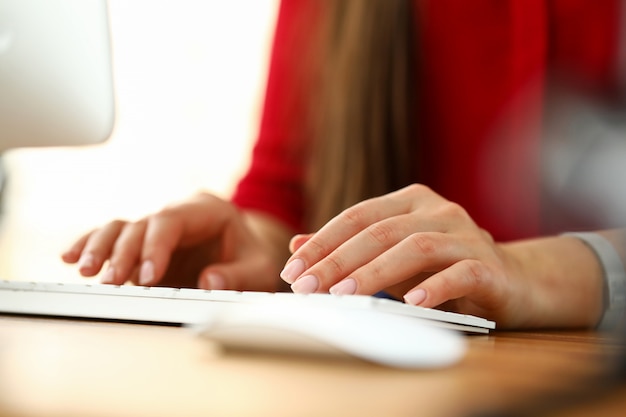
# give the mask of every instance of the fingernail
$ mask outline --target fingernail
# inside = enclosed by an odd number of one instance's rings
[[[139,281],[140,285],[149,285],[153,281],[154,277],[154,265],[152,261],[147,260],[142,264],[139,275]]]
[[[109,267],[106,272],[102,275],[101,279],[101,283],[104,284],[110,284],[114,282],[115,272],[113,267]]]
[[[211,290],[222,290],[226,288],[224,279],[221,275],[214,273],[209,273],[207,276],[207,280],[208,288]]]
[[[355,294],[357,286],[356,281],[352,278],[347,278],[332,286],[329,290],[330,293],[336,295],[350,295]]]
[[[294,282],[291,286],[291,288],[294,293],[298,293],[307,294],[315,292],[319,286],[319,282],[317,278],[313,275],[307,275],[300,278]]]
[[[305,268],[304,262],[299,258],[293,260],[287,264],[283,270],[281,271],[280,276],[284,281],[292,285],[298,277],[304,272]]]
[[[426,298],[426,294],[427,295],[425,290],[420,288],[413,291],[411,291],[404,296],[404,299],[406,303],[414,305],[418,305],[422,303]]]
[[[78,266],[79,270],[85,269],[89,269],[93,268],[95,262],[94,257],[92,253],[83,253],[78,262]]]

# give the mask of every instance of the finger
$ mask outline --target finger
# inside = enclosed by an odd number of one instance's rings
[[[144,285],[156,285],[162,280],[172,259],[174,251],[188,248],[204,243],[221,234],[226,235],[233,235],[226,231],[229,226],[243,228],[243,224],[237,210],[233,205],[210,194],[200,193],[184,203],[169,207],[150,217],[142,246],[141,265],[139,272],[139,284]],[[231,252],[241,250],[232,240],[224,238],[222,242],[222,255],[229,257]],[[210,256],[207,252],[206,256],[207,262]],[[239,219],[239,223],[232,220]]]
[[[183,221],[177,212],[167,210],[151,217],[148,222],[141,246],[141,251],[138,255],[141,263],[140,265],[138,278],[140,285],[156,285],[165,273],[169,264],[172,254],[179,245],[184,227]]]
[[[304,272],[309,268],[326,257],[345,242],[369,226],[384,219],[424,209],[445,200],[425,186],[419,185],[413,185],[385,195],[361,202],[345,210],[326,224],[296,251],[292,255],[287,262],[285,269],[281,274],[281,278],[288,283],[292,284],[300,277],[304,276]]]
[[[109,259],[109,266],[107,270],[101,278],[101,283],[120,285],[127,281],[130,281],[132,276],[136,269],[139,261],[144,237],[147,226],[146,220],[141,220],[137,222],[125,224],[116,241]]]
[[[198,280],[198,287],[210,290],[265,291],[272,290],[269,286],[276,287],[276,282],[273,278],[270,284],[262,277],[276,277],[276,272],[275,267],[267,258],[259,256],[255,258],[251,257],[245,257],[226,263],[213,264],[206,268],[202,271]]]
[[[90,232],[80,237],[80,238],[61,254],[61,257],[64,262],[72,264],[78,262],[88,239],[93,232]]]
[[[289,250],[292,254],[293,253],[297,250],[313,236],[312,232],[311,234],[299,234],[292,237],[289,244]]]
[[[344,243],[326,257],[318,262],[303,273],[304,283],[299,279],[291,285],[294,292],[304,292],[325,291],[340,280],[346,277],[358,268],[376,258],[396,245],[411,233],[413,229],[421,226],[412,224],[409,219],[410,215],[402,215],[385,219],[369,226]]]
[[[383,289],[397,284],[424,272],[438,271],[446,268],[462,259],[472,256],[467,246],[457,239],[448,234],[437,232],[425,232],[421,233],[413,233],[386,251],[354,271],[345,279],[331,287],[329,291],[335,294],[373,294]]]
[[[79,272],[84,276],[94,276],[99,272],[103,264],[109,257],[116,240],[125,223],[122,221],[116,220],[88,235],[79,259],[77,263]]]
[[[421,283],[415,288],[407,293],[404,297],[405,301],[409,304],[430,308],[436,307],[450,300],[454,300],[471,295],[478,299],[483,298],[483,293],[488,294],[493,292],[491,283],[494,282],[494,277],[491,269],[484,263],[478,260],[472,259],[464,259],[433,275]],[[490,294],[489,297],[498,297],[494,294]]]
[[[170,262],[173,252],[178,249],[188,248],[219,234],[223,231],[229,216],[233,216],[234,210],[233,206],[211,195],[200,194],[190,201],[162,210],[149,218],[141,252],[141,267],[139,273],[139,281],[141,285],[155,285],[164,275]]]
[[[213,195],[204,193],[201,193],[196,195],[191,199],[183,203],[165,209],[154,216],[168,218],[180,222],[181,231],[180,240],[180,244],[186,247],[194,245],[205,240],[210,236],[217,236],[222,232],[226,224],[234,218],[240,216],[237,208],[233,205]]]
[[[292,284],[310,267],[327,256],[344,242],[371,224],[393,215],[399,214],[408,207],[404,204],[399,204],[393,201],[393,193],[384,196],[364,201],[347,209],[331,220],[299,247],[288,260],[280,276],[285,282]]]
[[[426,250],[433,251],[428,247],[418,247],[422,244],[430,245],[433,235],[421,235],[422,232],[439,232],[439,240],[444,239],[458,247],[462,242],[463,236],[467,236],[474,240],[476,226],[463,208],[457,204],[442,199],[434,203],[426,203],[419,209],[406,214],[386,219],[368,226],[308,269],[304,268],[306,264],[303,259],[297,258],[284,269],[282,278],[300,274],[292,286],[292,291],[305,293],[325,291],[352,273],[356,269],[368,264],[377,257],[390,249],[407,236],[412,238],[408,240],[409,248],[416,246],[413,253],[421,254]],[[353,277],[332,291],[343,293],[350,291],[361,293],[369,293],[373,288],[363,288],[359,291],[359,281]],[[461,258],[450,259],[446,250],[438,249],[437,254],[428,254],[431,267],[439,267],[434,262],[444,262],[436,257],[444,257],[448,263],[455,262]],[[464,250],[459,251],[469,258],[476,242],[466,240]],[[378,262],[384,262],[385,256],[366,269],[378,267]],[[417,269],[422,267],[414,265],[417,273],[424,271],[429,272],[433,269]],[[370,274],[368,282],[375,282]],[[384,288],[381,281],[376,288]],[[397,280],[398,275],[388,275]],[[397,248],[390,252],[395,255]]]
[[[126,281],[131,283],[134,285],[139,286],[139,266],[136,265],[127,277]]]

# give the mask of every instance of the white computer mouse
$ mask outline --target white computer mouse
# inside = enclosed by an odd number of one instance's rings
[[[224,308],[212,312],[206,320],[194,326],[194,330],[201,336],[217,342],[228,348],[263,350],[295,353],[348,355],[385,366],[410,369],[424,369],[444,367],[455,364],[463,357],[466,350],[465,336],[457,331],[436,326],[423,319],[402,316],[373,310],[290,303],[224,303]]]

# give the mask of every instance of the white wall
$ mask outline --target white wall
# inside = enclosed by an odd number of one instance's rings
[[[110,7],[117,103],[116,127],[109,141],[101,146],[76,149],[20,149],[5,154],[9,181],[0,231],[0,278],[26,280],[77,281],[81,279],[75,269],[62,263],[58,254],[80,234],[113,218],[138,218],[170,202],[184,198],[202,188],[226,197],[247,163],[249,148],[256,132],[265,78],[266,60],[273,27],[277,0],[110,0]]]

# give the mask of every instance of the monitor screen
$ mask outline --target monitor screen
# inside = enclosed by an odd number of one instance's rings
[[[114,100],[107,0],[0,0],[0,153],[12,148],[39,146],[70,146],[100,143],[109,137],[114,123]]]

